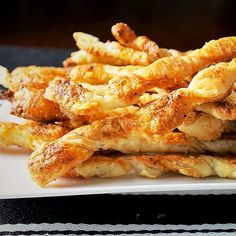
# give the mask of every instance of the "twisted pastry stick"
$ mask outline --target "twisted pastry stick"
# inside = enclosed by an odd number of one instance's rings
[[[57,78],[50,83],[48,88],[45,90],[44,97],[49,100],[54,102],[59,105],[62,112],[72,119],[81,115],[95,115],[99,113],[104,113],[109,114],[109,111],[114,110],[120,106],[114,106],[114,104],[110,104],[109,100],[104,101],[104,97],[105,85],[96,86],[87,84],[83,84],[75,83],[69,79]],[[98,101],[105,102],[107,105],[107,109],[103,111],[98,109],[98,105],[99,107]],[[94,97],[94,101],[91,101],[91,97]],[[123,109],[128,106],[122,106],[122,110]],[[115,109],[112,108],[115,107]]]
[[[228,123],[216,118],[210,114],[206,114],[202,112],[193,111],[185,115],[185,116],[182,123],[179,127],[178,125],[178,130],[182,132],[198,139],[207,141],[214,140],[221,137],[221,134],[229,129],[229,125]],[[166,97],[167,96],[156,94],[152,94],[144,93],[140,98],[140,102],[138,103],[142,106],[149,103],[155,103],[155,101],[163,99],[164,101]],[[151,114],[156,115],[156,111],[151,111]],[[159,109],[161,109],[161,105],[160,103]],[[167,103],[163,102],[164,106]],[[147,107],[145,108],[141,108],[143,109],[147,109]]]
[[[103,44],[95,37],[91,36],[87,34],[82,34],[80,39],[78,39],[79,45],[86,50],[81,50],[72,53],[70,57],[66,59],[62,64],[66,67],[72,67],[76,65],[80,65],[94,63],[98,63],[118,66],[122,66],[132,64],[134,59],[128,55],[131,53],[132,55],[134,51],[128,48],[124,49],[122,46],[115,42],[107,43]],[[153,61],[160,57],[173,56],[181,56],[187,54],[171,49],[158,48],[155,42],[152,41],[145,36],[141,36],[137,37],[133,31],[126,24],[120,23],[112,27],[112,32],[116,39],[122,44],[131,48],[131,49],[140,50],[147,53],[147,54],[152,60],[148,59],[149,63],[144,58],[144,63],[135,58],[134,64],[149,64]],[[120,33],[121,29],[125,33],[123,34]],[[94,45],[91,47],[87,44]],[[108,47],[112,48],[111,52]],[[145,55],[141,57],[146,57]]]
[[[88,83],[92,85],[96,85],[107,84],[111,79],[116,77],[119,76],[129,75],[129,74],[134,72],[143,67],[139,66],[131,66],[133,65],[125,66],[116,66],[100,64],[89,64],[85,65],[75,66],[70,72],[69,76],[71,81],[76,82],[84,83]],[[187,87],[189,83],[188,81],[183,80],[178,84],[177,84],[172,88],[170,89],[175,89],[183,87]]]
[[[124,107],[133,104],[137,104],[141,94],[154,87],[163,88],[172,88],[177,85],[185,78],[214,63],[221,61],[228,60],[234,56],[236,51],[236,37],[229,37],[227,38],[223,38],[211,41],[202,48],[194,51],[185,56],[175,57],[167,57],[159,59],[150,65],[140,69],[131,74],[111,79],[108,83],[108,85],[102,94],[98,93],[92,93],[85,89],[79,89],[78,97],[81,98],[76,101],[78,107],[81,107],[81,113],[84,113],[83,109],[87,109],[91,112],[95,112],[98,110],[111,110],[120,107]],[[46,89],[46,98],[50,100],[54,98],[54,102],[59,102],[55,98],[57,97],[59,92],[54,87],[54,83],[50,83],[49,87]],[[47,94],[47,90],[50,95],[49,97]]]
[[[12,114],[16,115],[16,116],[36,121],[48,122],[59,121],[67,119],[65,115],[61,112],[58,104],[48,100],[44,98],[44,89],[34,89],[22,88],[14,94],[13,105],[12,110]]]
[[[186,55],[192,51],[185,52],[181,52],[177,50],[171,49],[159,48],[157,44],[156,43],[145,36],[137,36],[135,33],[127,24],[123,23],[118,23],[114,25],[113,25],[111,30],[114,37],[116,38],[119,43],[127,47],[134,48],[132,49],[140,50],[145,52],[149,55],[155,60],[162,57],[173,56],[181,56]]]
[[[102,155],[97,155],[78,165],[67,174],[68,176],[90,178],[95,176],[104,177],[116,177],[131,173],[133,170],[138,175],[150,178],[157,178],[161,175],[169,171],[176,172],[185,175],[197,178],[201,178],[211,176],[217,176],[225,178],[236,178],[236,160],[235,156],[227,156],[223,157],[219,156],[201,155],[168,154],[140,155],[132,155],[130,156],[121,154],[115,157],[110,157]]]
[[[72,131],[65,135],[61,138],[48,144],[40,146],[30,157],[28,163],[29,170],[34,181],[42,186],[61,176],[65,175],[68,171],[91,157],[95,151],[102,150],[114,150],[126,153],[152,152],[165,153],[169,153],[173,152],[178,153],[203,153],[207,150],[218,153],[236,152],[235,139],[223,140],[219,140],[211,142],[201,142],[182,133],[171,133],[163,137],[153,134],[151,130],[146,129],[146,123],[150,122],[151,117],[139,116],[133,114],[116,117],[109,117],[103,120],[93,122],[91,125],[83,126]]]
[[[73,113],[75,118],[81,115],[79,114],[93,114],[94,110],[96,110],[98,104],[95,103],[87,108],[82,106],[87,105],[85,96],[82,104],[76,102],[81,98],[75,94],[81,89],[83,92],[84,88],[77,84],[73,84],[69,81],[61,80],[51,82],[50,87],[61,92],[57,94],[57,97],[51,97],[52,93],[48,88],[45,95],[49,100],[58,101],[58,102],[63,113],[72,118]],[[187,117],[184,119],[189,121],[185,122],[180,128],[180,130],[192,136],[196,137],[201,140],[213,140],[220,137],[225,130],[225,124],[221,121],[209,115],[200,114],[202,115],[195,116],[190,119]],[[147,103],[147,107],[139,108],[132,106],[126,108],[122,108],[123,114],[135,112],[137,113],[137,116],[142,117],[143,121],[149,118],[145,125],[149,132],[155,132],[152,126],[156,120],[155,116],[158,114],[158,110],[165,106],[168,101],[168,97],[164,95],[154,94],[150,94],[146,93],[141,96],[139,101],[139,105],[143,106]],[[93,86],[87,86],[93,96],[98,90],[96,85],[95,91],[90,88]],[[104,90],[102,86],[101,91],[102,95]],[[209,126],[210,123],[215,125],[213,126]],[[109,113],[108,109],[105,113]],[[111,117],[115,115],[110,114]],[[96,113],[94,113],[94,114],[96,118]],[[140,122],[142,122],[141,119],[140,117]],[[152,104],[148,103],[152,102]]]
[[[0,122],[0,146],[3,147],[14,145],[16,145],[27,149],[34,150],[36,149],[36,147],[43,143],[53,141],[61,137],[69,131],[69,130],[66,129],[60,126],[52,124],[46,124],[35,122],[28,122],[24,124],[9,123],[5,122]]]
[[[170,171],[177,172],[181,174],[198,178],[201,178],[209,176],[217,176],[225,178],[236,178],[235,170],[236,166],[236,161],[235,156],[229,156],[223,157],[219,156],[199,155],[189,155],[172,154],[168,155],[157,155],[156,159],[160,164]],[[154,159],[155,161],[155,156]]]
[[[70,57],[66,59],[63,63],[64,67],[72,67],[78,65],[88,64],[95,63],[105,64],[119,66],[123,66],[127,65],[127,61],[125,61],[119,58],[108,57],[104,57],[93,55],[83,50],[78,50],[80,51],[73,52]]]
[[[234,56],[236,52],[236,37],[230,37],[226,38],[222,38],[218,40],[213,40],[209,42],[204,46],[200,49],[195,50],[185,56],[175,57],[167,57],[159,59],[150,65],[142,69],[136,71],[130,75],[117,78],[110,80],[108,84],[108,88],[107,96],[115,97],[116,99],[120,101],[120,106],[134,103],[142,93],[153,87],[164,88],[174,87],[173,86],[184,78],[190,76],[199,71],[212,64],[222,61],[228,60]],[[114,104],[117,105],[118,101]],[[103,109],[103,106],[100,108]]]
[[[100,120],[106,117],[111,116],[118,116],[122,114],[130,113],[134,112],[139,108],[133,106],[121,108],[118,108],[114,110],[103,112],[98,112],[93,114],[87,115],[76,115],[73,111],[67,110],[64,105],[61,110],[59,105],[45,98],[44,97],[44,90],[40,89],[39,90],[33,89],[22,88],[14,94],[13,105],[11,114],[13,114],[19,117],[35,121],[42,122],[62,122],[65,126],[72,127],[76,128],[84,124],[90,124],[96,120]],[[62,102],[64,101],[66,97],[63,97]],[[63,96],[63,94],[60,95]],[[76,97],[73,98],[76,99]]]
[[[28,66],[30,67],[19,67],[14,70],[10,75],[5,67],[0,68],[1,79],[1,84],[7,86],[10,90],[15,91],[13,102],[13,109],[12,114],[24,118],[36,121],[48,122],[49,121],[60,121],[68,119],[60,110],[59,106],[55,103],[44,98],[44,89],[48,84],[51,80],[55,79],[56,76],[61,75],[65,78],[68,74],[69,70],[64,68],[44,67]],[[96,112],[96,114],[91,115],[83,117],[73,116],[72,115],[72,119],[77,121],[77,126],[79,120],[81,124],[86,123],[90,123],[97,119],[101,119],[108,116],[108,114],[101,112]],[[114,112],[112,111],[108,113],[114,114]],[[37,109],[34,108],[37,106]]]
[[[125,66],[116,66],[100,64],[89,64],[85,65],[76,66],[71,70],[70,74],[70,78],[72,81],[88,83],[93,85],[104,84],[108,83],[109,80],[120,75],[126,75],[135,71],[141,68],[141,66],[131,66],[133,65]]]
[[[100,111],[93,114],[85,115],[81,116],[69,109],[67,111],[66,107],[70,104],[68,101],[65,101],[66,97],[63,97],[62,91],[67,88],[65,87],[59,93],[62,98],[59,104],[49,100],[44,97],[45,89],[27,88],[31,86],[30,84],[24,88],[22,88],[14,94],[12,111],[11,113],[19,117],[36,121],[41,122],[53,122],[57,121],[65,123],[71,127],[78,127],[84,124],[89,124],[96,120],[100,120],[106,117],[111,116],[116,116],[121,114],[125,114],[130,112],[134,112],[138,108],[133,106],[122,108],[118,108],[114,110],[104,112]],[[76,99],[77,97],[72,95],[74,91],[70,90],[70,99]],[[65,102],[66,106],[62,106],[63,102]],[[94,89],[98,90],[98,87],[94,87]]]
[[[236,120],[236,92],[232,90],[232,92],[229,96],[222,100],[217,102],[214,102],[204,103],[196,107],[195,110],[204,112],[220,120]],[[141,96],[139,100],[139,104],[142,106],[148,103],[158,99],[162,99],[160,95],[169,95],[168,91],[164,90],[160,90],[158,91],[152,91],[155,93],[145,93]]]
[[[229,63],[219,63],[199,72],[193,79],[190,84],[188,88],[179,89],[175,91],[170,94],[168,103],[162,108],[157,111],[155,118],[151,121],[151,125],[154,131],[161,135],[163,135],[171,131],[177,127],[182,123],[184,119],[186,114],[194,110],[195,107],[207,102],[216,102],[221,100],[227,97],[231,93],[232,87],[236,79],[236,58]]]
[[[93,55],[101,57],[108,58],[120,59],[126,62],[126,64],[135,65],[147,65],[153,62],[153,58],[150,57],[147,53],[122,46],[117,42],[108,42],[104,43],[100,41],[99,40],[98,38],[91,35],[80,32],[77,32],[73,34],[77,47]]]
[[[65,68],[55,67],[45,67],[33,66],[30,66],[26,67],[18,67],[11,72],[8,76],[0,76],[1,77],[0,82],[1,85],[5,86],[11,90],[12,92],[16,92],[17,91],[22,87],[32,88],[37,89],[43,89],[47,87],[49,82],[58,76],[62,77],[66,77],[69,73],[69,69]],[[4,68],[0,70],[8,70]]]
[[[15,92],[13,99],[13,107],[12,114],[24,118],[36,121],[41,121],[45,122],[52,121],[61,121],[67,118],[61,113],[58,104],[48,100],[43,97],[44,93],[44,89],[49,85],[47,84],[57,76],[67,77],[69,70],[65,68],[45,67],[30,66],[28,67],[17,67],[10,75],[7,71],[3,66],[1,70],[5,70],[7,76],[2,76],[0,83],[8,87],[11,91]]]
[[[90,124],[96,120],[100,120],[106,117],[111,116],[118,116],[130,113],[139,112],[141,116],[143,113],[143,119],[147,119],[148,115],[150,117],[155,114],[155,110],[152,110],[152,105],[148,108],[149,107],[140,108],[133,106],[123,108],[119,108],[110,111],[106,111],[106,113],[100,112],[94,114],[81,116],[71,115],[71,111],[74,115],[74,112],[70,105],[67,111],[62,109],[64,113],[61,113],[60,108],[55,104],[47,100],[42,96],[43,92],[39,90],[34,91],[25,89],[20,89],[15,95],[15,101],[13,104],[13,108],[12,113],[20,117],[42,122],[47,121],[63,121],[61,125],[72,128],[77,128],[84,124]],[[185,122],[179,127],[178,126],[179,130],[189,135],[197,138],[201,140],[213,140],[220,137],[222,132],[226,131],[226,125],[221,121],[209,115],[203,113],[197,114],[196,111],[193,115],[189,115],[185,118]],[[143,106],[148,103],[154,99],[156,99],[155,103],[159,103],[160,108],[161,107],[163,96],[156,94],[144,94],[140,98],[140,105]],[[58,100],[62,102],[65,100],[65,105],[69,105],[66,99],[65,94],[61,93],[62,98]],[[65,115],[71,119],[68,120]],[[75,96],[74,99],[78,99]],[[37,106],[37,109],[34,107]],[[26,95],[23,93],[27,93]],[[63,108],[66,106],[62,106]]]
[[[87,160],[78,165],[67,173],[66,176],[74,177],[78,177],[89,178],[97,176],[100,177],[117,177],[122,176],[127,174],[131,172],[131,167],[127,159],[122,157],[109,157],[105,155],[98,154]]]
[[[170,170],[179,172],[183,174],[195,177],[203,177],[211,175],[217,175],[221,177],[226,177],[235,178],[233,171],[235,167],[235,163],[234,159],[201,155],[193,156],[178,154],[164,155],[156,154],[151,156],[149,155],[141,155],[127,156],[122,154],[111,158],[103,155],[97,155],[78,165],[73,169],[69,171],[66,175],[73,176],[81,176],[87,178],[95,176],[104,177],[115,177],[130,173],[132,169],[139,175],[151,178],[155,178]],[[18,124],[0,122],[0,146],[6,146],[15,145],[34,150],[41,144],[55,140],[61,137],[69,131],[57,125],[53,125],[49,124],[47,125],[35,122],[28,122],[22,125]],[[224,141],[226,146],[227,141]]]
[[[69,81],[63,79],[53,80],[46,92],[45,96],[50,100],[54,101],[58,101],[61,110],[69,117],[73,119],[73,115],[78,117],[82,114],[93,114],[94,110],[96,111],[98,104],[94,103],[92,107],[91,105],[87,108],[82,105],[87,105],[86,101],[87,97],[83,97],[83,102],[79,103],[76,101],[81,100],[78,94],[79,89],[83,92],[84,88],[77,84],[73,84]],[[197,116],[193,120],[193,117],[187,122],[180,127],[180,130],[192,136],[196,137],[201,140],[213,140],[220,137],[223,131],[225,131],[225,124],[219,120],[211,116],[202,114]],[[143,118],[152,117],[149,119],[150,123],[146,122],[147,127],[152,122],[156,122],[154,117],[158,114],[155,105],[152,111],[152,105],[149,107],[140,108],[140,109],[133,107],[122,108],[123,114],[134,112],[138,112]],[[139,105],[143,106],[154,100],[154,103],[157,104],[158,108],[159,109],[166,105],[167,101],[168,101],[167,96],[162,96],[158,94],[150,94],[146,93],[141,96],[139,101]],[[91,86],[85,85],[92,96],[98,94],[98,86]],[[51,88],[58,91],[56,98],[52,96],[53,92],[49,89]],[[104,91],[103,85],[101,88],[101,95]],[[215,125],[213,126],[208,126],[209,122]],[[109,114],[108,109],[105,113]],[[149,126],[147,129],[152,130]],[[111,117],[115,115],[110,114]],[[94,114],[96,118],[96,113],[94,113]]]
[[[69,139],[67,140],[63,137],[51,143],[46,144],[46,143],[40,146],[36,149],[28,160],[28,167],[32,178],[35,182],[41,186],[43,186],[55,179],[68,173],[71,169],[80,164],[92,156],[95,150],[89,143],[86,146],[82,139],[76,139],[77,143],[73,138],[73,133],[69,133]]]
[[[121,107],[120,100],[115,98],[111,96],[106,96],[106,85],[92,85],[85,83],[77,83],[68,78],[64,79],[59,77],[50,82],[50,83],[46,90],[45,89],[44,97],[49,100],[59,104],[61,111],[69,117],[77,117],[81,115],[91,115],[104,112],[107,113],[120,107],[124,109],[126,107],[131,107],[124,102]],[[148,99],[152,100],[156,95],[143,94],[135,104],[139,104],[139,105],[147,103]],[[168,91],[162,90],[154,91],[154,93],[168,93]],[[106,109],[100,110],[101,106]]]
[[[6,85],[8,82],[8,86],[11,90],[16,91],[15,96],[13,110],[13,114],[25,118],[37,121],[60,121],[66,118],[61,112],[58,105],[48,100],[43,97],[44,91],[40,88],[44,88],[49,82],[49,81],[54,79],[56,75],[63,74],[65,76],[68,71],[62,68],[46,67],[42,67],[31,66],[27,67],[22,67],[16,68],[10,75],[6,69],[2,67],[2,84]],[[98,115],[98,111],[96,114],[88,116],[90,117],[85,119],[84,123],[90,123],[91,120],[100,119],[105,117],[108,115]],[[128,73],[129,69],[134,70],[135,66],[127,67],[128,71],[124,68],[124,73]],[[112,72],[120,67],[110,67]],[[99,88],[94,87],[92,92],[97,92]],[[38,105],[40,109],[34,109],[35,105]],[[75,79],[70,79],[76,82],[76,77]],[[24,86],[26,88],[19,89]],[[16,90],[20,89],[20,91]],[[77,113],[76,118],[77,120]],[[85,86],[85,84],[82,85]]]
[[[207,141],[215,140],[221,137],[222,133],[226,131],[228,127],[226,123],[208,114],[206,114],[202,112],[198,112],[194,111],[195,112],[188,113],[184,119],[182,125],[178,126],[178,130],[188,135],[196,138],[200,140]]]
[[[202,111],[206,113],[210,114],[215,117],[222,120],[236,120],[236,93],[234,90],[231,94],[231,95],[224,99],[224,100],[213,103],[207,103],[201,104],[201,105],[196,107],[196,110]]]
[[[119,116],[124,114],[131,113],[138,111],[138,107],[134,107],[118,108],[112,111],[107,111],[106,113],[100,112],[94,114],[81,116],[71,115],[71,113],[76,113],[69,106],[68,111],[64,109],[62,114],[58,105],[44,98],[42,90],[29,90],[26,88],[24,88],[15,93],[15,100],[13,103],[13,107],[12,114],[16,115],[20,117],[42,122],[49,121],[63,121],[62,125],[70,128],[74,127],[78,127],[84,124],[90,124],[96,120],[100,120],[106,117],[111,116]],[[204,115],[199,115],[201,116],[196,116],[186,123],[179,127],[179,130],[184,132],[191,136],[196,137],[201,140],[213,140],[221,136],[221,134],[225,129],[225,125],[220,121],[210,116]],[[149,95],[145,94],[140,98],[141,106],[149,102],[150,102],[149,97],[150,95],[152,100],[154,99],[162,99],[161,95],[155,94]],[[62,97],[60,100],[61,102],[65,100],[65,105],[69,105],[64,93],[60,93]],[[149,109],[151,115],[154,112]],[[209,126],[208,124],[214,124],[213,126]],[[76,96],[72,98],[77,99]],[[71,118],[69,121],[67,117]],[[63,88],[66,89],[65,85]],[[66,106],[61,106],[63,108]],[[37,109],[34,107],[37,106]]]
[[[76,101],[79,99],[74,94],[81,88],[80,85],[73,87],[68,85],[71,83],[64,79],[65,82],[58,89],[55,85],[54,88],[60,91],[58,101],[60,101],[59,105],[44,98],[44,90],[36,90],[24,88],[15,93],[15,98],[13,104],[13,109],[12,113],[20,117],[42,122],[49,121],[63,121],[70,119],[70,121],[65,121],[70,123],[69,127],[78,127],[85,123],[89,124],[96,120],[100,120],[109,116],[118,116],[122,114],[132,113],[140,110],[136,107],[132,106],[124,108],[119,108],[114,110],[103,112],[99,112],[89,115],[86,113],[82,116],[77,112],[77,108],[80,112],[81,106],[77,107]],[[225,129],[224,124],[220,121],[211,117],[200,115],[201,118],[193,119],[185,125],[181,126],[180,130],[190,135],[202,140],[212,140],[218,138]],[[140,105],[144,105],[154,99],[161,103],[162,96],[155,94],[150,95],[146,94],[140,97]],[[150,116],[155,114],[155,112],[148,108],[143,108],[148,110]],[[205,124],[214,123],[215,130],[212,130],[211,126]],[[95,86],[93,92],[98,91],[98,86]],[[38,109],[34,109],[36,105]],[[90,85],[89,88],[91,91]],[[74,88],[74,90],[70,89]]]
[[[119,43],[127,47],[134,48],[132,49],[140,50],[145,52],[153,58],[153,60],[160,58],[159,51],[160,51],[158,46],[155,42],[150,40],[148,37],[144,36],[137,36],[135,33],[127,24],[123,23],[118,23],[114,25],[113,24],[111,31],[113,35],[117,40]]]
[[[133,170],[139,175],[151,178],[156,178],[168,170],[176,171],[195,177],[200,177],[209,176],[208,172],[218,175],[222,177],[227,177],[236,178],[231,171],[234,167],[235,163],[234,159],[221,158],[209,156],[201,155],[189,157],[189,155],[177,154],[167,155],[169,154],[162,155],[158,154],[150,156],[143,155],[127,156],[122,154],[113,158],[102,155],[97,155],[78,165],[66,174],[68,176],[81,176],[86,178],[94,176],[107,177],[114,177],[123,175],[129,173]],[[22,125],[20,124],[8,123],[0,122],[0,146],[6,146],[15,145],[34,150],[41,144],[58,139],[69,131],[57,125],[53,125],[49,124],[47,125],[35,122],[28,122]],[[207,170],[212,167],[211,171]]]

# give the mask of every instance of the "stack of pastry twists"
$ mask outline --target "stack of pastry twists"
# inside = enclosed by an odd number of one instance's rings
[[[28,120],[24,125],[0,122],[0,146],[17,145],[34,151],[28,160],[28,168],[33,180],[43,186],[62,176],[78,176],[87,178],[95,176],[104,177],[115,177],[133,173],[150,178],[156,178],[165,173],[171,171],[198,178],[214,175],[236,179],[236,97],[234,89],[236,78],[236,37],[228,37],[210,41],[201,48],[192,51],[182,52],[172,49],[161,48],[146,36],[138,36],[127,24],[119,23],[112,27],[112,33],[117,41],[103,43],[97,37],[79,32],[73,35],[80,50],[72,53],[70,57],[63,62],[64,68],[30,66],[17,68],[10,73],[4,68],[0,66],[0,83],[10,91],[8,98],[12,103],[12,114]]]

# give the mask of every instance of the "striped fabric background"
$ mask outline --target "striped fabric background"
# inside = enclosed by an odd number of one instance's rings
[[[124,225],[120,224],[116,225],[102,224],[103,225],[93,224],[74,224],[66,223],[68,224],[57,223],[51,224],[45,223],[40,224],[17,224],[13,225],[9,224],[1,225],[0,228],[0,234],[3,235],[107,235],[105,236],[114,235],[154,235],[176,235],[183,236],[191,234],[198,235],[236,235],[236,224],[220,224],[210,225],[212,224],[194,225],[189,226],[187,225],[152,225],[142,224],[138,225],[134,224]]]

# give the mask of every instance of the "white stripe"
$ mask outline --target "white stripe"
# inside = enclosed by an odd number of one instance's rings
[[[131,236],[129,235],[138,236],[173,236],[188,236],[191,234],[187,233],[169,233],[151,234],[152,233],[142,234],[137,233],[133,234],[129,234],[123,233],[125,234],[120,234],[116,236]],[[194,233],[194,236],[235,236],[235,233],[214,233],[210,232],[212,233]],[[65,234],[52,234],[48,233],[46,234],[32,234],[29,236],[51,236],[49,235],[56,236],[62,236]],[[91,236],[91,234],[80,234],[80,236]],[[67,234],[64,236],[75,236],[75,234]],[[114,234],[108,234],[104,236],[114,236]],[[26,235],[20,234],[16,236],[24,236]],[[12,236],[10,233],[9,235],[5,235],[8,236]]]
[[[105,224],[88,224],[56,223],[50,224],[48,223],[44,223],[40,224],[8,224],[0,225],[0,232],[10,232],[19,231],[23,232],[28,231],[49,231],[47,232],[54,231],[63,231],[67,230],[74,231],[118,231],[138,231],[145,230],[149,231],[154,230],[173,230],[171,231],[180,230],[206,230],[204,229],[213,230],[227,230],[231,229],[236,231],[236,224],[213,224],[191,225],[163,225],[155,224],[151,225],[145,224],[131,224],[127,225],[119,224],[115,225]]]

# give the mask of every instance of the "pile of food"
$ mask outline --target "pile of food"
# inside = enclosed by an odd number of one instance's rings
[[[1,95],[12,102],[12,114],[27,120],[24,124],[0,122],[0,146],[16,145],[34,151],[28,159],[28,168],[33,180],[41,187],[62,176],[93,177],[116,177],[132,173],[154,179],[170,171],[197,178],[217,175],[221,177],[236,178],[236,96],[234,84],[236,80],[236,48],[236,37],[228,37],[210,41],[199,49],[183,52],[172,49],[160,48],[156,43],[145,36],[137,36],[131,28],[122,22],[112,26],[112,33],[117,41],[103,43],[96,37],[80,32],[73,35],[79,49],[63,62],[64,68],[28,66],[15,68],[10,74],[5,67],[0,69],[0,84],[9,90]]]

